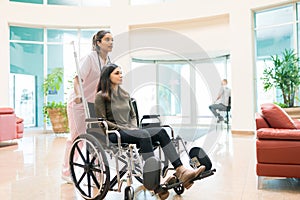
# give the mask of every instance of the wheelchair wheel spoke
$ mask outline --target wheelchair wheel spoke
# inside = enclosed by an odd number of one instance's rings
[[[100,186],[100,185],[94,173],[93,172],[89,172],[89,176],[91,176],[93,181],[99,190]]]
[[[91,196],[91,182],[90,173],[87,173],[87,177],[88,189],[88,195]]]
[[[78,142],[75,147],[77,150],[77,151],[79,154],[82,160],[85,162],[85,159],[79,146],[78,147]]]
[[[85,175],[86,175],[86,171],[85,173],[84,171],[80,178],[77,182],[78,187],[79,185],[82,181]]]
[[[87,145],[86,150],[86,163],[89,163],[90,161],[90,153],[89,148],[92,148],[88,146],[90,145]]]
[[[97,155],[95,153],[92,157],[92,158],[90,162],[91,163],[95,163],[96,158],[97,160]]]
[[[84,168],[84,165],[83,165],[79,163],[72,162],[71,164],[75,166],[80,168]]]

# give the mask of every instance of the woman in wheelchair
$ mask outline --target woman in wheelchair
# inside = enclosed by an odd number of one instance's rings
[[[173,166],[176,171],[175,174],[182,183],[185,188],[188,189],[192,186],[193,180],[201,174],[205,170],[205,166],[202,166],[196,169],[188,169],[184,167],[169,136],[164,128],[160,127],[156,127],[141,129],[137,127],[136,116],[132,106],[129,93],[120,87],[122,80],[122,75],[121,68],[115,64],[107,64],[102,71],[95,100],[95,110],[97,117],[103,118],[107,122],[109,130],[118,130],[121,135],[121,139],[122,143],[128,143],[135,144],[139,147],[143,159],[146,160],[154,155],[152,142],[159,142],[164,153]],[[169,195],[168,191],[164,191],[164,194],[159,194],[160,197],[164,199]],[[117,138],[112,134],[110,137],[111,142],[116,142]]]

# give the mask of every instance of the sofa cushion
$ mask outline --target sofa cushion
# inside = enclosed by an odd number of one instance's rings
[[[0,114],[10,114],[14,113],[14,109],[9,107],[1,107],[0,110]]]
[[[294,140],[299,142],[299,146],[300,144],[300,130],[298,129],[284,129],[266,128],[262,128],[256,131],[258,140],[259,139],[277,140]]]
[[[295,156],[300,154],[300,142],[298,141],[282,140],[257,140],[256,142],[256,146],[257,162],[267,164],[267,163],[272,164],[278,164],[283,165],[285,164],[300,165],[300,159],[297,159]]]
[[[266,103],[261,105],[261,111],[265,120],[267,121],[270,126],[270,127],[274,128],[289,129],[297,129],[292,119],[282,108],[275,104],[271,103]]]
[[[260,113],[255,113],[256,129],[257,130],[261,128],[267,128],[271,127],[269,125]]]

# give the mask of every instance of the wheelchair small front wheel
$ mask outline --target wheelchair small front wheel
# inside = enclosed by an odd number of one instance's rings
[[[183,184],[181,184],[173,188],[177,195],[181,195],[184,191],[184,187]]]
[[[133,200],[134,198],[134,190],[132,186],[128,186],[125,188],[124,195],[124,200]]]

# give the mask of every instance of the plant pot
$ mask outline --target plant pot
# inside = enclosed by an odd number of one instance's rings
[[[285,110],[289,116],[296,119],[300,119],[300,107],[298,106],[296,107],[282,108]]]
[[[52,126],[53,132],[56,133],[65,133],[69,132],[68,125],[68,119],[65,113],[67,112],[61,110],[63,109],[60,108],[55,108],[53,109],[48,109],[49,116]]]

